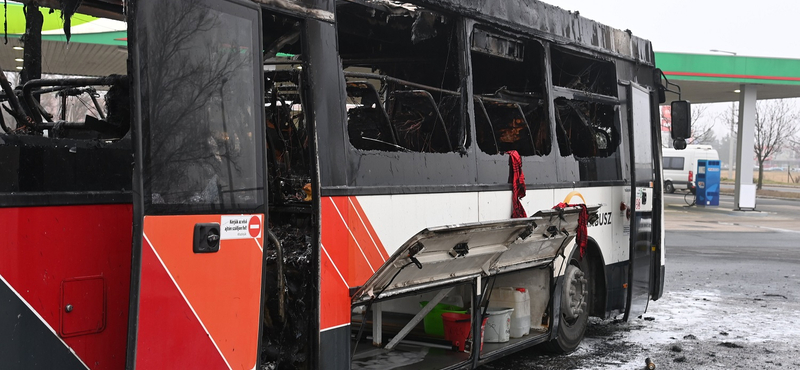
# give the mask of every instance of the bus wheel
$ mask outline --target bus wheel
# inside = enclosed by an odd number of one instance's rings
[[[665,184],[665,191],[670,194],[675,192],[675,188],[671,181],[667,181]]]
[[[550,352],[559,353],[568,353],[577,349],[584,336],[588,321],[589,313],[588,303],[591,298],[591,276],[589,272],[588,258],[581,259],[576,251],[565,271],[562,289],[560,311],[560,320],[557,331],[557,338],[545,344],[544,349]]]

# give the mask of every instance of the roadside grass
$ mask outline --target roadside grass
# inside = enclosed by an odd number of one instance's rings
[[[778,185],[800,186],[800,172],[792,172],[790,173],[778,171],[764,171],[763,184]],[[722,175],[721,182],[733,182],[735,179],[730,179]],[[754,177],[753,182],[757,183],[758,170],[754,171]],[[727,175],[727,170],[723,170],[722,174]],[[735,176],[735,171],[733,173]]]

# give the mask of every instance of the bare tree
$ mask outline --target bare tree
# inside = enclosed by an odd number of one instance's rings
[[[720,150],[720,155],[727,154],[727,159],[722,162],[726,162],[728,167],[728,172],[727,177],[731,179],[734,178],[732,170],[734,171],[737,146],[738,114],[738,102],[733,102],[722,112],[718,113],[715,119],[722,123],[722,125],[725,129],[726,133],[720,140],[720,144],[718,150]]]
[[[786,150],[792,153],[794,158],[800,157],[800,138],[796,135],[787,140]],[[800,175],[792,175],[794,168],[794,164],[788,164],[787,169],[788,179],[790,183],[800,183]]]
[[[784,147],[790,144],[792,140],[798,131],[797,120],[799,116],[797,111],[784,100],[781,99],[762,102],[758,103],[756,109],[754,149],[759,166],[757,186],[757,190],[762,188],[764,162]]]
[[[713,132],[714,121],[709,121],[704,118],[708,107],[704,105],[696,105],[692,107],[691,118],[692,136],[686,140],[690,144],[710,144],[715,142],[715,136]],[[660,111],[662,126],[662,130],[669,130],[671,127],[671,114],[668,106],[667,109],[661,109]],[[672,140],[662,140],[662,145],[665,147],[672,147]]]
[[[696,105],[692,107],[691,118],[692,136],[686,141],[691,144],[710,144],[715,142],[715,136],[713,132],[714,121],[712,120],[705,119],[705,114],[708,108],[706,105]]]

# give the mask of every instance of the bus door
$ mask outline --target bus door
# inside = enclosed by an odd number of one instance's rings
[[[265,138],[263,126],[263,91],[260,36],[260,9],[252,4],[229,0],[140,0],[129,2],[129,33],[135,126],[134,221],[134,265],[127,360],[129,369],[254,369],[258,362],[263,250],[266,219]]]
[[[631,147],[632,166],[630,196],[627,200],[631,211],[630,223],[630,262],[625,319],[639,316],[645,312],[650,296],[651,272],[655,246],[654,241],[653,228],[654,194],[653,190],[654,180],[653,135],[652,126],[651,99],[648,89],[631,82],[628,88],[629,114],[629,128]]]

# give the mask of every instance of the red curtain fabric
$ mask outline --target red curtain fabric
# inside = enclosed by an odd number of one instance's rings
[[[584,256],[588,239],[588,212],[587,208],[585,204],[572,204],[560,203],[552,208],[554,209],[562,209],[568,207],[582,207],[579,215],[578,224],[576,230],[576,242],[578,243],[580,250],[580,254],[581,260]]]
[[[511,218],[526,218],[527,216],[526,212],[520,201],[521,198],[525,197],[526,193],[525,178],[522,169],[522,164],[521,157],[517,151],[513,150],[508,152],[510,172],[508,181],[512,184],[512,203],[513,209]]]

